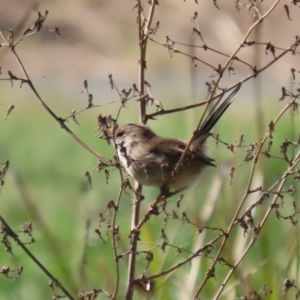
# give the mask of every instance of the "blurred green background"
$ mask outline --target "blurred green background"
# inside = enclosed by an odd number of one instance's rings
[[[0,196],[0,212],[14,230],[22,230],[22,223],[32,221],[35,242],[27,246],[46,268],[75,296],[79,290],[98,288],[113,292],[115,278],[115,270],[110,238],[104,244],[94,231],[98,225],[100,212],[104,212],[108,201],[117,199],[119,183],[118,171],[111,168],[108,185],[103,172],[92,174],[92,190],[88,185],[84,173],[93,170],[98,160],[79,145],[57,125],[42,107],[28,86],[19,87],[18,83],[0,81],[0,162],[11,161]],[[60,27],[61,37],[45,31],[25,39],[16,49],[42,98],[59,117],[67,117],[72,109],[79,110],[87,106],[87,97],[83,90],[83,80],[88,79],[90,92],[94,97],[94,105],[118,100],[117,92],[110,90],[107,74],[112,74],[119,89],[128,88],[138,81],[138,50],[135,11],[130,11],[134,3],[114,1],[37,1],[39,11],[50,10],[46,26],[50,28]],[[180,209],[176,208],[176,196],[169,205],[169,211],[186,212],[193,223],[226,229],[245,189],[252,162],[243,163],[247,148],[239,148],[234,154],[211,138],[208,143],[208,156],[215,157],[218,168],[208,168],[198,185],[185,192]],[[274,291],[267,299],[290,299],[290,294],[282,297],[282,283],[287,276],[298,281],[298,226],[293,227],[288,221],[277,221],[273,213],[255,245],[235,273],[225,291],[223,299],[231,299],[244,296],[250,290],[259,290],[265,283]],[[284,58],[256,79],[243,85],[233,104],[215,129],[222,139],[234,145],[244,133],[245,145],[259,141],[267,130],[269,122],[275,118],[287,102],[278,102],[282,85],[293,89],[290,68],[300,60],[297,55]],[[233,52],[253,21],[252,16],[245,11],[237,13],[232,0],[221,4],[218,11],[210,1],[197,5],[192,1],[183,2],[169,0],[157,7],[156,20],[160,20],[161,28],[154,38],[163,43],[166,35],[183,42],[201,44],[197,39],[189,39],[193,26],[190,20],[195,10],[199,11],[199,25],[206,43],[227,53]],[[195,69],[189,60],[177,54],[170,58],[166,50],[150,42],[146,79],[150,83],[152,96],[167,109],[195,103],[205,99],[206,91],[205,83],[212,71],[199,64]],[[48,285],[49,280],[16,244],[12,243],[13,255],[6,252],[3,243],[0,249],[0,264],[15,269],[22,265],[25,271],[16,281],[0,276],[0,287],[2,299],[51,299],[52,291]],[[154,282],[153,293],[137,293],[134,299],[191,299],[206,271],[216,250],[208,258],[197,259],[168,276]],[[156,274],[187,257],[186,252],[176,256],[176,249],[167,247],[164,253],[159,247],[162,242],[160,231],[163,227],[163,215],[150,220],[141,232],[140,250],[153,250],[154,258],[146,274]],[[116,103],[86,111],[78,116],[79,126],[71,121],[67,124],[84,142],[103,155],[112,158],[114,150],[97,137],[97,116],[111,114],[114,118],[120,106]],[[158,133],[165,136],[188,139],[199,119],[203,108],[160,117],[148,124]],[[198,234],[197,229],[178,220],[168,220],[165,230],[170,243],[194,252],[218,233],[213,231]],[[278,8],[263,25],[255,37],[263,41],[271,39],[277,46],[286,47],[292,42],[294,34],[291,30],[299,20],[289,21]],[[23,27],[30,26],[35,19],[37,11],[30,9],[32,2],[2,0],[4,9],[0,10],[0,28],[15,30],[24,16],[29,12]],[[253,189],[261,185],[267,188],[276,181],[287,167],[281,160],[262,158],[255,174]],[[295,139],[299,134],[299,117],[292,118],[289,111],[279,123],[274,134],[273,155],[280,156],[280,145],[284,139]],[[131,193],[122,196],[117,220],[121,238],[118,250],[121,254],[128,250],[131,212]],[[232,263],[239,258],[251,236],[244,237],[241,229],[236,229],[222,256]],[[22,73],[13,57],[4,46],[0,51],[2,78],[10,71],[19,77]],[[220,285],[229,267],[217,265],[216,278],[210,281],[205,290],[205,299],[210,299]],[[262,65],[271,59],[262,48],[246,49],[242,54],[247,61]],[[132,100],[121,114],[120,123],[138,122],[138,103]],[[234,76],[224,76],[223,86],[228,86],[251,73],[248,69],[237,65]],[[147,205],[158,195],[155,189],[146,187],[143,191],[142,215],[147,211]],[[127,259],[126,255],[120,262],[120,295],[125,291]],[[291,201],[299,198],[298,191],[294,197],[286,195],[281,213],[288,216],[292,210]],[[193,54],[213,63],[226,61],[222,57],[198,51]],[[271,200],[267,200],[255,210],[255,221],[261,219]],[[137,273],[140,277],[147,265],[144,254],[139,254]],[[5,122],[6,107],[15,104],[15,108]],[[250,196],[245,206],[249,207],[257,198],[257,193]],[[237,167],[240,163],[231,183],[229,173],[232,166]],[[80,266],[85,250],[87,259],[83,273]],[[262,11],[266,10],[273,1],[265,1]],[[20,238],[24,241],[29,239],[20,232]],[[89,229],[85,230],[87,219],[91,222]],[[88,231],[86,250],[84,239]]]

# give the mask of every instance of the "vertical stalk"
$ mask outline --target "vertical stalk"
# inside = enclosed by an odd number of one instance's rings
[[[131,246],[129,258],[126,293],[125,300],[132,300],[134,291],[134,286],[133,286],[135,275],[136,258],[138,237],[139,237],[139,232],[135,230],[139,222],[140,210],[140,197],[142,190],[142,185],[135,181],[135,191],[133,199],[132,213],[131,226],[131,234],[130,238]],[[156,0],[152,0],[150,5],[151,5],[148,17],[148,19],[143,19],[143,9],[142,5],[141,0],[138,0],[137,4],[138,6],[138,22],[139,44],[140,49],[139,68],[139,86],[140,96],[143,97],[145,93],[144,83],[145,81],[146,59],[146,55],[148,35],[151,23],[153,18]],[[140,102],[139,111],[139,115],[140,123],[145,124],[146,120],[146,98],[142,98]]]

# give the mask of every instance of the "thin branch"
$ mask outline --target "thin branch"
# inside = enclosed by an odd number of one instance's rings
[[[271,212],[274,208],[275,203],[276,203],[280,193],[286,180],[288,176],[287,176],[296,166],[300,161],[300,150],[297,155],[295,157],[293,163],[288,169],[283,176],[284,178],[281,182],[276,194],[275,194],[271,204],[270,204],[268,209],[265,215],[262,220],[258,226],[256,226],[254,235],[249,244],[235,264],[232,266],[227,275],[220,286],[220,287],[217,293],[213,299],[216,300],[221,296],[221,294],[233,273],[242,261],[251,248],[254,244],[258,237],[260,232],[267,220],[270,215]]]
[[[208,104],[214,100],[219,98],[220,97],[222,93],[219,93],[219,94],[213,97],[208,100],[204,101],[191,105],[180,107],[174,109],[166,110],[161,110],[157,112],[149,114],[146,115],[146,120],[153,119],[158,116],[163,115],[174,113],[191,109]],[[292,51],[295,46],[298,46],[300,41],[299,41],[294,44],[293,44],[269,62],[264,66],[259,69],[257,69],[251,74],[240,80],[239,83],[241,84],[253,78],[257,77],[257,75],[261,73],[271,66],[285,55],[290,52]],[[226,89],[229,91],[237,87],[238,83],[237,83],[232,86]]]
[[[219,73],[218,79],[217,79],[210,97],[208,101],[208,103],[211,101],[217,89],[222,78],[224,72],[227,68],[236,55],[242,47],[251,33],[257,25],[265,19],[274,9],[280,1],[281,0],[277,0],[274,4],[264,16],[263,16],[252,25],[246,34],[244,38],[240,44],[224,65]],[[176,173],[183,162],[192,143],[194,139],[194,136],[192,136],[189,142],[188,142],[184,152],[183,153],[175,168],[175,175]],[[209,105],[207,104],[203,113],[198,123],[197,129],[198,127],[199,129],[201,125],[208,109]]]
[[[21,247],[22,249],[41,270],[54,282],[56,286],[60,288],[67,298],[71,300],[75,300],[75,299],[66,289],[42,264],[27,248],[19,238],[17,234],[13,231],[1,215],[0,216],[0,220],[3,225],[5,229],[6,234],[7,234],[12,238],[13,238],[17,245]]]
[[[63,129],[69,133],[78,143],[91,153],[100,159],[106,162],[108,162],[108,160],[103,156],[95,151],[86,144],[80,139],[65,125],[65,121],[61,118],[57,117],[56,115],[48,106],[42,99],[35,88],[24,66],[15,50],[15,47],[12,45],[11,47],[10,45],[11,51],[15,57],[20,67],[26,78],[26,82],[34,93],[38,99],[39,101],[49,114],[58,122],[62,129]],[[1,30],[0,29],[0,34],[3,39],[8,43],[7,39],[6,38],[3,34]]]
[[[257,163],[258,157],[260,153],[262,148],[270,134],[269,129],[268,131],[260,144],[253,160],[252,168],[251,169],[249,176],[249,178],[245,192],[243,197],[239,204],[239,205],[235,213],[227,230],[226,231],[227,234],[225,235],[221,245],[209,269],[198,290],[195,295],[195,300],[203,288],[205,284],[209,278],[209,273],[214,269],[217,262],[221,254],[222,250],[223,250],[228,239],[229,235],[233,228],[236,220],[249,194],[250,189],[252,182]],[[295,99],[288,104],[279,115],[275,120],[273,123],[274,127],[278,121],[286,110],[291,107],[292,103],[298,98],[296,96]]]
[[[121,198],[123,191],[123,175],[121,170],[119,169],[121,181],[122,181],[120,190],[118,195],[113,214],[112,223],[112,239],[114,256],[115,262],[116,279],[115,288],[112,297],[112,299],[116,299],[119,287],[120,278],[119,261],[117,250],[116,238],[115,237],[114,230],[116,226],[116,222],[117,214],[119,207]]]

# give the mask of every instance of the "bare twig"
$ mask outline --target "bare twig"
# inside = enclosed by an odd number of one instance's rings
[[[67,298],[71,300],[75,300],[75,299],[66,289],[42,264],[27,248],[24,244],[19,238],[17,234],[13,231],[1,215],[0,216],[0,220],[2,224],[3,227],[4,225],[5,234],[9,236],[14,239],[18,246],[20,246],[22,249],[39,268],[54,282],[56,286],[60,288]]]

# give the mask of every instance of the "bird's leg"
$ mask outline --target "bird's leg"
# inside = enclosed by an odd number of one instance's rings
[[[170,197],[171,192],[170,191],[169,187],[168,187],[165,185],[164,185],[160,187],[160,193],[159,197],[160,197],[165,200],[166,198]]]
[[[177,190],[173,192],[170,192],[170,189],[164,185],[160,188],[160,195],[163,200],[164,200],[170,197],[183,191],[184,189],[184,188]]]

